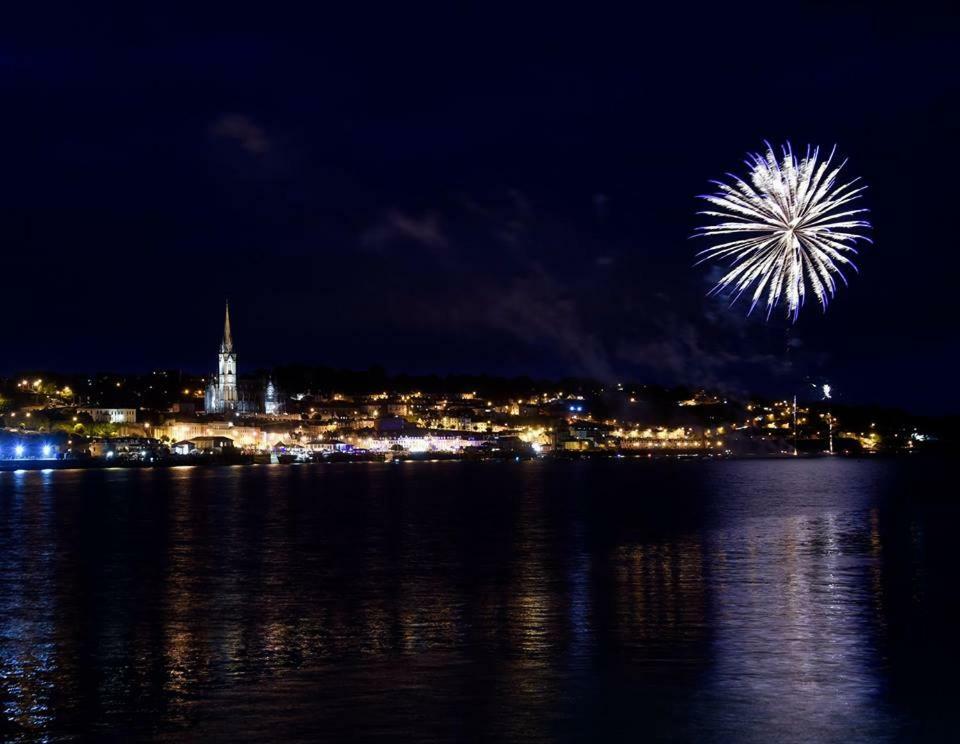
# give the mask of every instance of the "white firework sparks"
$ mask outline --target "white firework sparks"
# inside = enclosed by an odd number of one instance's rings
[[[761,302],[766,302],[768,319],[776,305],[784,304],[791,320],[796,321],[808,290],[813,292],[825,311],[836,290],[835,276],[846,284],[843,268],[858,270],[849,256],[857,254],[855,246],[859,240],[871,242],[862,232],[870,224],[863,218],[868,209],[849,207],[867,187],[858,185],[859,178],[837,186],[837,178],[845,163],[834,164],[835,148],[825,160],[821,160],[819,149],[808,149],[801,161],[794,155],[789,143],[782,148],[781,160],[767,142],[766,154],[750,154],[746,163],[750,169],[750,184],[730,173],[731,183],[713,181],[719,190],[714,194],[701,196],[715,208],[699,213],[716,219],[717,223],[698,228],[697,235],[725,240],[698,253],[699,262],[718,260],[728,263],[728,269],[710,293],[729,292],[734,302],[746,292],[752,292],[752,303],[748,315]]]

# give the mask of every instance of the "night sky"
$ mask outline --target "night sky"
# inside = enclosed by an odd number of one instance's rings
[[[87,370],[213,369],[225,298],[229,297],[241,371],[294,361],[360,369],[379,363],[392,372],[469,372],[709,385],[731,390],[790,394],[808,379],[828,378],[845,401],[889,404],[929,413],[960,412],[956,318],[958,255],[955,233],[960,115],[957,11],[922,4],[884,15],[869,3],[633,3],[629,11],[600,5],[447,4],[316,4],[309,11],[279,5],[127,3],[94,13],[82,4],[5,9],[0,29],[1,146],[0,212],[4,305],[0,374],[22,369]],[[849,159],[849,173],[866,179],[875,245],[860,254],[860,272],[824,314],[810,303],[795,326],[705,298],[711,269],[693,266],[699,194],[765,141],[836,145]]]

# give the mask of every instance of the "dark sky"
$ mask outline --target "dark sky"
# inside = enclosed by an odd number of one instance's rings
[[[956,318],[958,251],[953,231],[960,131],[959,21],[950,7],[910,4],[886,15],[871,3],[687,3],[546,5],[314,3],[308,11],[279,5],[128,3],[93,12],[88,5],[23,4],[0,22],[1,143],[0,242],[4,304],[0,374],[26,367],[65,370],[182,368],[207,372],[215,362],[224,298],[230,296],[241,369],[296,361],[412,372],[480,372],[694,383],[789,394],[809,377],[827,377],[847,401],[892,404],[923,412],[960,412]],[[710,269],[692,266],[698,194],[767,140],[840,147],[851,173],[868,181],[875,245],[861,253],[860,272],[824,314],[809,304],[794,327],[706,298]]]

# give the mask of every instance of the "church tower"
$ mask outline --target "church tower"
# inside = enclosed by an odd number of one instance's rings
[[[268,378],[265,389],[264,396],[264,412],[269,415],[273,415],[280,412],[278,397],[275,385],[274,384],[272,378]]]
[[[238,405],[237,376],[237,356],[234,350],[231,332],[229,310],[229,306],[227,302],[225,310],[224,332],[219,354],[218,387],[218,402],[221,410],[226,411],[236,410]]]

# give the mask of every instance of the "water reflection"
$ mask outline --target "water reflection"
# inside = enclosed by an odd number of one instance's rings
[[[929,669],[957,659],[957,643],[938,618],[955,605],[942,562],[954,558],[947,520],[956,517],[953,505],[906,502],[903,485],[915,477],[904,463],[826,462],[417,464],[407,466],[277,467],[0,474],[0,691],[5,716],[0,738],[30,740],[73,735],[275,737],[532,740],[609,738],[629,730],[676,740],[797,740],[936,734],[954,722],[936,703],[944,678],[929,679]],[[901,630],[905,623],[924,629],[923,642]]]
[[[751,702],[748,721],[742,720],[744,709],[724,722],[734,730],[748,729],[759,741],[775,738],[784,727],[795,731],[826,730],[848,718],[862,721],[861,733],[881,734],[890,724],[875,714],[881,675],[875,667],[871,635],[870,565],[857,546],[847,541],[845,532],[859,532],[863,515],[839,515],[831,513],[818,517],[795,516],[780,520],[776,531],[761,520],[734,534],[726,531],[716,534],[718,560],[713,570],[716,640],[710,689],[727,694],[735,692]]]

